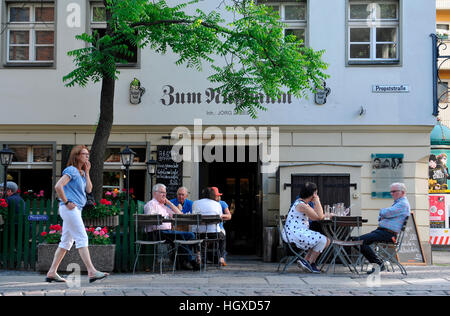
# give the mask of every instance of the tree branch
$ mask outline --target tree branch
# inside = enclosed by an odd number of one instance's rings
[[[134,28],[142,26],[156,26],[161,25],[182,24],[193,24],[197,23],[205,27],[209,28],[214,29],[220,32],[232,35],[238,34],[227,29],[214,24],[207,23],[202,21],[203,22],[198,23],[198,20],[191,21],[191,20],[182,19],[180,20],[162,20],[150,22],[139,22],[133,23],[129,26],[133,28]]]

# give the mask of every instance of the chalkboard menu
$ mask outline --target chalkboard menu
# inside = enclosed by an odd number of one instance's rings
[[[182,162],[178,163],[172,160],[171,154],[172,146],[163,145],[159,145],[157,148],[157,163],[156,182],[166,185],[167,189],[167,198],[172,199],[176,197],[176,193],[179,187],[182,186]]]
[[[425,265],[426,263],[419,237],[415,220],[414,214],[411,213],[405,231],[401,247],[398,252],[398,260],[403,264],[408,265]]]

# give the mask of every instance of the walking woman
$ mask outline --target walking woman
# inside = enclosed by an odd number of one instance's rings
[[[97,271],[91,261],[88,246],[88,238],[81,215],[82,209],[86,202],[86,192],[90,193],[92,190],[92,184],[89,174],[91,166],[89,160],[89,152],[86,146],[79,145],[72,148],[66,170],[65,168],[62,176],[55,186],[56,192],[60,200],[59,213],[63,220],[62,235],[60,244],[55,253],[52,264],[46,278],[46,282],[67,282],[64,278],[60,277],[57,273],[58,268],[65,255],[71,248],[74,242],[79,252],[81,258],[86,266],[90,283],[108,276],[110,274]]]
[[[285,242],[290,243],[294,243],[300,249],[308,250],[307,254],[304,259],[300,257],[297,263],[301,267],[312,273],[321,273],[315,263],[321,252],[330,245],[330,240],[320,233],[313,231],[309,228],[309,220],[321,220],[325,217],[323,211],[317,191],[317,184],[308,181],[300,190],[300,198],[295,201],[288,214],[284,228],[282,232],[282,237]],[[314,203],[314,208],[309,205],[310,201]]]

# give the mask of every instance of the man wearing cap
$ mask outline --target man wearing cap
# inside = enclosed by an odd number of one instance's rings
[[[20,214],[20,213],[24,214],[25,204],[24,200],[22,198],[17,191],[18,191],[18,186],[15,182],[9,181],[8,181],[6,185],[6,201],[8,204],[14,204],[15,206],[15,210],[16,214]],[[21,207],[22,208],[22,212],[20,212]]]
[[[216,197],[215,192],[211,187],[206,187],[208,188],[203,189],[201,193],[200,200],[195,201],[193,205],[193,214],[210,215],[217,215],[222,216],[222,208],[220,204],[216,201]],[[225,242],[225,236],[220,227],[219,224],[208,224],[206,225],[201,225],[196,229],[198,233],[206,235],[210,239],[214,239],[218,237],[219,241],[218,245],[219,247],[219,261],[221,265],[225,266],[224,262]]]
[[[226,231],[225,230],[223,221],[226,221],[231,220],[232,215],[230,213],[228,204],[224,201],[221,200],[222,193],[220,193],[218,188],[216,187],[211,187],[215,195],[215,200],[221,205],[222,211],[221,217],[222,221],[219,225],[224,235],[226,235]],[[225,249],[226,239],[224,239],[224,252],[223,256],[225,259],[226,253],[227,253]],[[226,263],[224,259],[221,263],[222,266],[226,266]]]

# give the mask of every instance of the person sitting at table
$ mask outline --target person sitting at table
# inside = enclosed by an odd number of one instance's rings
[[[225,201],[221,200],[222,193],[220,193],[218,188],[216,187],[211,187],[211,188],[214,192],[215,196],[215,200],[220,204],[222,209],[222,213],[221,216],[222,222],[219,223],[221,230],[226,237],[226,232],[224,227],[224,223],[223,221],[227,221],[231,220],[232,216],[228,205]],[[224,247],[223,245],[224,251],[223,256],[224,260],[221,263],[222,267],[227,265],[225,261],[226,253],[226,238],[224,238]]]
[[[324,215],[319,196],[317,194],[317,184],[310,182],[306,182],[302,187],[299,194],[300,198],[295,201],[290,210],[287,216],[285,225],[282,232],[282,237],[285,242],[295,244],[297,248],[308,250],[308,252],[304,259],[300,257],[297,262],[300,267],[312,273],[321,273],[315,263],[318,257],[330,244],[330,240],[325,236],[317,232],[313,231],[309,228],[309,220],[320,220],[324,219]],[[314,208],[308,205],[310,201],[314,203]]]
[[[378,257],[370,246],[373,242],[392,242],[393,240],[401,230],[405,220],[410,214],[410,205],[406,197],[406,186],[402,183],[392,183],[390,187],[390,193],[394,200],[394,202],[392,206],[388,208],[381,208],[378,219],[379,224],[377,229],[369,233],[356,238],[358,240],[362,240],[363,243],[360,250],[363,255],[370,263],[379,265],[379,271],[384,271],[385,267],[383,261]],[[367,274],[373,274],[376,270],[374,266],[371,270],[367,271]]]
[[[166,198],[166,185],[158,183],[153,188],[153,199],[144,205],[144,214],[160,215],[164,218],[171,217],[175,214],[183,214],[175,205]],[[177,239],[190,240],[195,239],[194,233],[174,230],[172,230],[172,223],[163,223],[159,226],[151,226],[147,227],[147,233],[149,233],[149,237],[152,237],[153,231],[160,230],[163,237],[162,238],[173,242],[176,234]],[[188,257],[188,262],[181,260],[183,268],[197,270],[200,266],[200,254],[197,249],[197,260],[193,254],[193,249],[188,247],[180,246],[180,252],[187,255],[182,257]]]
[[[193,201],[188,199],[188,189],[185,187],[179,187],[177,191],[177,197],[169,201],[171,202],[181,210],[183,214],[190,214],[192,213],[192,209]]]
[[[193,205],[193,214],[210,215],[217,215],[222,216],[222,208],[220,204],[215,200],[216,198],[215,191],[211,187],[207,187],[201,191],[201,199],[194,202]],[[216,239],[218,236],[219,256],[219,265],[225,266],[224,254],[225,248],[225,236],[221,229],[219,223],[213,224],[201,225],[198,227],[193,227],[198,233],[206,235],[207,238],[212,239]]]

